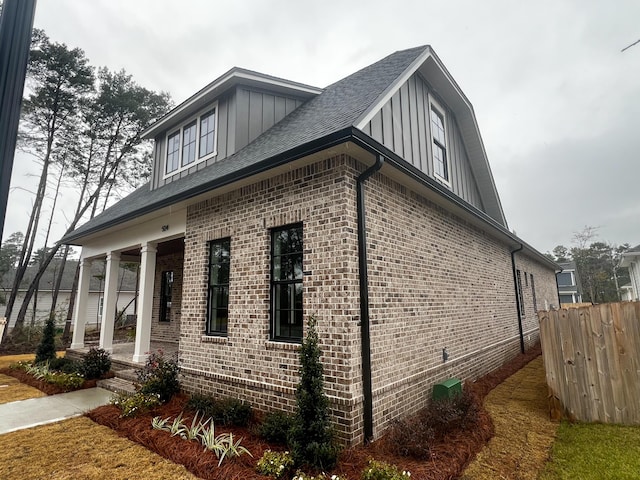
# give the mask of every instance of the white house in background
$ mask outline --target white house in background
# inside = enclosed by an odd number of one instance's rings
[[[629,274],[631,281],[631,297],[627,300],[640,300],[640,245],[630,249],[621,256],[620,267],[624,267],[628,268]]]
[[[100,325],[102,318],[104,290],[104,264],[96,261],[92,266],[90,284],[87,295],[86,324],[89,329],[96,328]],[[25,321],[26,325],[44,323],[50,312],[53,299],[53,287],[57,273],[55,268],[50,268],[43,276],[41,280],[38,295],[32,298],[29,307]],[[124,310],[123,319],[128,315],[134,315],[136,311],[135,299],[136,287],[136,273],[121,267],[118,275],[117,312]],[[66,317],[77,261],[69,260],[66,266],[56,304],[57,323],[61,325]],[[22,304],[31,279],[35,273],[34,269],[29,268],[27,272],[22,287],[19,291],[15,305],[8,323],[9,330],[14,327],[18,312]],[[1,288],[4,297],[8,297],[12,280],[9,273],[2,280]],[[5,317],[6,305],[0,305],[0,317]]]
[[[632,301],[634,300],[633,293],[633,288],[631,284],[631,283],[623,285],[620,288],[621,300],[624,301]]]

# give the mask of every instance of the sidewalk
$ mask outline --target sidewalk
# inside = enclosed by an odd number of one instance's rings
[[[112,395],[110,391],[100,388],[90,388],[67,393],[0,404],[0,434],[1,434],[55,422],[80,415],[86,411],[108,403]]]

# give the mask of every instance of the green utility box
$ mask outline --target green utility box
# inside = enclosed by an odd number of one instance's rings
[[[441,382],[435,384],[433,388],[433,392],[432,396],[433,400],[450,399],[462,394],[462,385],[461,380],[455,378],[451,378]]]

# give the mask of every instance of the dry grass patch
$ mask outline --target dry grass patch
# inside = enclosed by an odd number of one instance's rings
[[[86,417],[80,417],[58,423],[0,435],[0,478],[19,478],[25,480],[39,480],[43,478],[58,479],[101,479],[108,478],[114,480],[141,479],[198,479],[181,466],[173,463],[135,443],[119,436],[109,428],[96,424]]]
[[[550,421],[548,412],[547,389],[542,358],[538,357],[494,389],[486,398],[484,405],[493,420],[495,428],[495,436],[468,467],[461,478],[465,480],[491,480],[496,479],[535,480],[547,461],[556,433],[558,425]]]
[[[17,379],[13,377],[1,374],[0,375],[0,404],[16,401],[45,396],[46,394],[35,388],[22,383]]]
[[[20,354],[18,355],[6,355],[0,356],[0,369],[4,368],[8,368],[11,364],[16,363],[22,361],[27,361],[29,362],[35,360],[35,354]],[[65,351],[56,352],[57,357],[64,357]]]

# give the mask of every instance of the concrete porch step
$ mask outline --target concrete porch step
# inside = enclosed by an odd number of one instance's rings
[[[97,386],[116,393],[123,393],[132,394],[136,391],[133,383],[125,379],[117,377],[112,378],[98,381]]]
[[[138,381],[137,376],[137,370],[135,369],[124,369],[122,370],[114,371],[116,377],[134,383]]]

